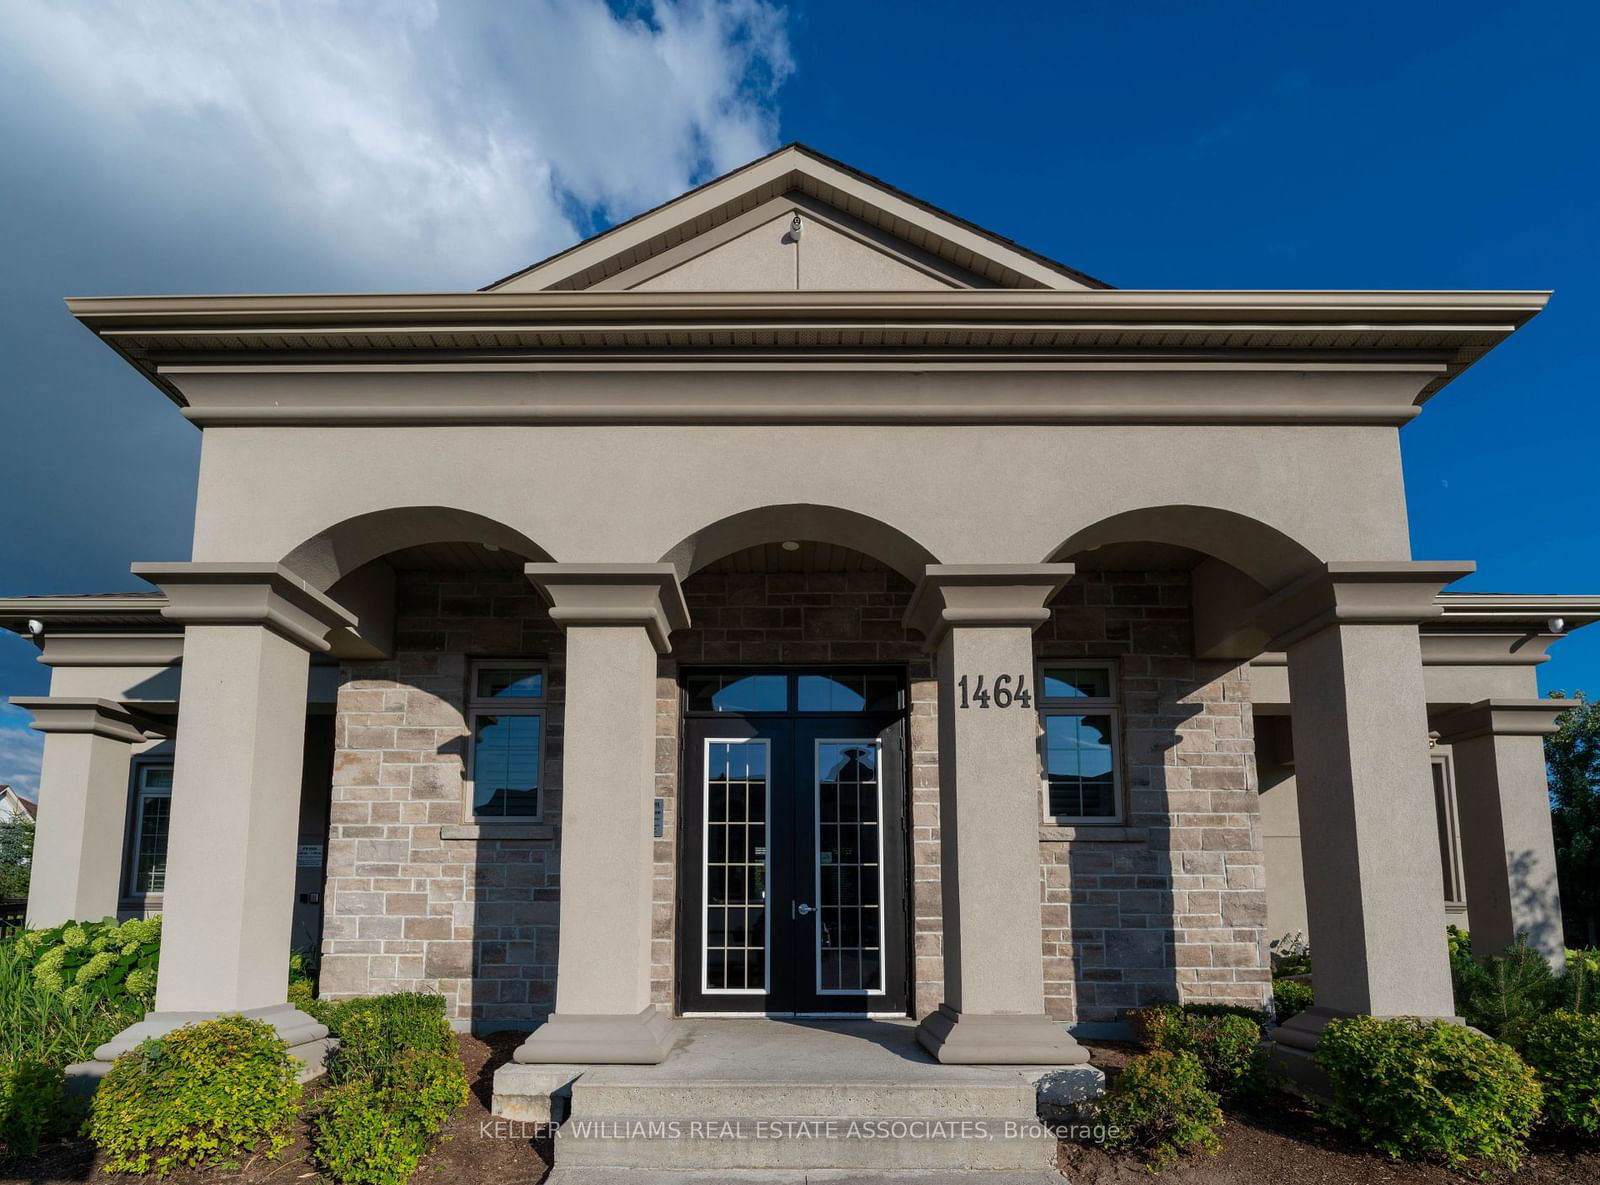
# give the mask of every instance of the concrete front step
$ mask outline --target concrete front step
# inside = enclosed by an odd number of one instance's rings
[[[807,1116],[680,1119],[641,1116],[586,1120],[578,1116],[576,1099],[573,1116],[556,1132],[555,1163],[563,1169],[629,1169],[662,1171],[847,1170],[870,1172],[920,1170],[954,1172],[1045,1172],[1053,1165],[1058,1141],[1033,1116],[1024,1114],[1009,1119],[919,1118]]]
[[[593,1121],[622,1118],[729,1119],[752,1116],[869,1119],[884,1117],[907,1119],[1008,1119],[1036,1114],[1036,1086],[1020,1073],[997,1070],[976,1073],[952,1068],[948,1082],[895,1081],[834,1083],[725,1081],[675,1082],[668,1088],[608,1066],[580,1077],[571,1086],[571,1115]]]

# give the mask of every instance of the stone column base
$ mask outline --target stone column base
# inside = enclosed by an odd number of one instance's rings
[[[514,1059],[517,1063],[624,1064],[658,1064],[666,1059],[679,1036],[677,1027],[671,1018],[652,1005],[633,1015],[553,1013],[516,1051]]]
[[[963,1013],[944,1003],[937,1010],[922,1021],[917,1030],[918,1043],[943,1064],[1042,1065],[1064,1066],[1088,1063],[1090,1055],[1061,1024],[1042,1014],[997,1014]]]
[[[117,1057],[132,1050],[145,1040],[161,1036],[187,1025],[228,1015],[240,1015],[270,1024],[288,1046],[290,1054],[301,1062],[303,1067],[298,1077],[303,1084],[324,1074],[326,1055],[338,1043],[329,1037],[327,1027],[287,1003],[273,1006],[236,1012],[154,1012],[94,1050],[94,1061],[69,1065],[66,1072],[69,1089],[81,1094],[91,1094]]]

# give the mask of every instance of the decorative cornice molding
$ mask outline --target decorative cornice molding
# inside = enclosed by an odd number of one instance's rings
[[[658,654],[670,653],[670,632],[688,627],[689,615],[675,568],[669,563],[528,563],[524,570],[529,580],[549,602],[551,619],[565,628],[576,626],[630,626],[646,629]]]
[[[103,699],[82,697],[24,697],[11,697],[9,703],[33,713],[32,728],[42,733],[87,734],[132,744],[141,743],[148,739],[147,734],[168,735],[172,726],[134,711],[119,703]]]
[[[636,374],[672,365],[692,372],[847,368],[878,375],[887,370],[987,372],[1012,367],[1142,369],[1197,367],[1246,372],[1255,364],[1277,372],[1317,373],[1344,364],[1408,375],[1418,402],[1537,313],[1549,297],[1540,292],[1174,292],[1114,290],[955,290],[931,292],[488,292],[432,294],[98,298],[68,300],[70,311],[184,407],[189,381],[235,368],[311,365],[353,381],[365,366],[491,369],[500,366],[574,373],[593,367]],[[1285,391],[1274,414],[1297,421],[1307,418],[1307,394]],[[256,422],[262,407],[218,408],[206,422]],[[1403,415],[1391,409],[1382,422],[1403,422]]]
[[[1331,561],[1279,591],[1257,606],[1252,615],[1269,639],[1264,649],[1281,650],[1329,626],[1351,624],[1419,624],[1443,615],[1437,599],[1442,586],[1472,573],[1477,565],[1470,562],[1381,561],[1377,562]]]
[[[275,563],[192,562],[188,563],[134,563],[132,573],[158,586],[169,600],[161,616],[186,626],[260,626],[287,640],[312,652],[329,651],[328,633],[335,629],[356,626],[356,617],[282,566]]]
[[[1565,712],[1581,705],[1581,701],[1545,698],[1521,700],[1505,699],[1488,699],[1440,715],[1430,722],[1442,742],[1451,744],[1481,736],[1543,736],[1554,732],[1559,726],[1559,717]]]
[[[955,628],[1037,627],[1050,617],[1046,606],[1076,570],[1070,563],[1040,564],[929,564],[914,590],[903,619],[905,627],[923,632],[928,650],[935,650],[948,632]]]
[[[125,632],[68,632],[54,633],[47,630],[38,662],[51,667],[154,667],[174,665],[182,659],[183,637],[181,632],[158,633],[149,631]]]

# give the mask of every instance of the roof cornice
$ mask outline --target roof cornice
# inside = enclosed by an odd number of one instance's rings
[[[1322,422],[1403,423],[1430,394],[1537,313],[1549,296],[1540,292],[1373,292],[1046,290],[993,290],[928,292],[778,292],[736,293],[544,292],[118,297],[69,299],[71,312],[184,407],[196,376],[420,371],[777,371],[834,370],[911,372],[1038,370],[1386,371],[1407,376],[1403,399],[1386,394],[1381,414],[1368,402],[1306,401],[1299,392],[1282,391],[1284,409],[1222,406],[1214,417],[1205,398],[1188,398],[1178,414],[1162,407],[1149,416],[1129,400],[1130,420],[1168,422]],[[437,422],[497,422],[504,417],[493,399],[476,410],[433,402]],[[1010,405],[992,402],[999,419],[1046,423],[1062,418],[1035,406],[1032,394]],[[741,419],[750,410],[714,406],[673,411],[668,420]],[[224,410],[196,422],[264,422],[232,391]],[[1124,396],[1110,406],[1062,413],[1072,422],[1117,420]],[[582,416],[584,393],[573,410],[528,412],[531,423]],[[899,406],[863,412],[876,423],[902,419]],[[618,407],[595,418],[626,419],[638,409]],[[390,411],[375,422],[414,422]],[[272,400],[274,422],[291,414]],[[372,421],[365,413],[339,422]]]

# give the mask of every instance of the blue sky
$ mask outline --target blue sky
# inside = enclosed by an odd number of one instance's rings
[[[1402,434],[1415,556],[1479,561],[1479,573],[1458,588],[1600,593],[1600,418],[1588,354],[1600,315],[1600,121],[1592,79],[1600,6],[1580,2],[1305,5],[1181,2],[959,4],[940,2],[669,3],[249,0],[70,3],[18,0],[0,7],[0,213],[10,232],[0,286],[0,457],[10,513],[0,531],[0,594],[133,588],[130,561],[186,558],[199,436],[158,393],[72,322],[59,302],[67,294],[459,288],[476,286],[794,138],[1122,288],[1551,288],[1557,292],[1547,312],[1438,396]],[[1544,688],[1600,688],[1600,625],[1560,644],[1540,675]],[[0,707],[0,781],[32,785],[39,746],[20,712]],[[42,693],[47,675],[25,642],[0,634],[0,696]]]

